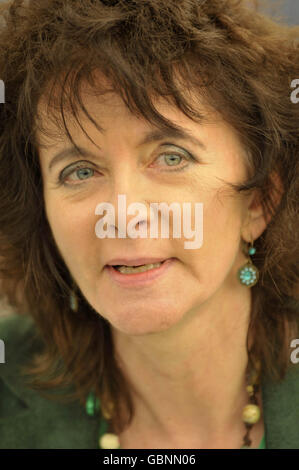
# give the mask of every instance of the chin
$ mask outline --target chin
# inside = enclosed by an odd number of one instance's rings
[[[111,327],[118,331],[128,335],[142,335],[162,332],[167,330],[179,322],[182,315],[178,315],[177,311],[173,312],[168,309],[168,311],[162,315],[163,309],[159,309],[154,311],[146,311],[146,309],[136,310],[132,309],[120,310],[119,312],[114,309],[113,313],[109,312],[103,313],[100,314],[110,323]]]

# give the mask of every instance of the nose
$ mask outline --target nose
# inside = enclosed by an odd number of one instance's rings
[[[106,220],[108,233],[115,233],[115,237],[120,238],[137,238],[136,231],[138,231],[138,237],[146,238],[148,233],[148,228],[150,223],[151,213],[150,203],[148,199],[153,192],[150,182],[143,176],[139,173],[137,168],[130,168],[126,165],[115,175],[107,200],[108,204],[107,208],[112,210],[114,217],[108,221]]]
[[[150,210],[149,204],[145,201],[141,201],[140,198],[133,198],[129,192],[129,195],[125,194],[117,194],[117,204],[115,207],[115,229],[118,237],[123,238],[127,237],[131,238],[135,238],[135,231],[139,231],[139,236],[146,238],[148,225],[149,224]]]

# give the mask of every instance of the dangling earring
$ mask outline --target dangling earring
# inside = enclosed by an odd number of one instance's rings
[[[77,312],[78,310],[78,299],[76,294],[74,290],[75,288],[74,282],[73,284],[73,289],[71,290],[69,299],[70,303],[70,307],[72,311]]]
[[[247,263],[238,270],[238,278],[241,283],[242,284],[248,286],[246,287],[251,287],[255,285],[258,281],[259,277],[259,272],[258,268],[254,265],[250,257],[248,257],[247,262]],[[251,240],[249,248],[248,246],[247,248],[247,252],[245,254],[251,255],[255,254],[256,250],[257,249],[253,247],[253,241],[251,236]]]

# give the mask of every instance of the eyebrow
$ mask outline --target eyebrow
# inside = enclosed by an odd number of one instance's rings
[[[168,138],[172,138],[184,140],[188,141],[206,151],[206,146],[199,140],[192,135],[189,130],[181,128],[180,129],[158,130],[160,129],[149,131],[139,143],[137,147],[139,147],[151,143],[164,140]],[[55,164],[64,160],[74,159],[80,155],[86,155],[96,160],[97,158],[94,154],[80,146],[72,146],[57,153],[51,160],[49,164],[49,172]]]

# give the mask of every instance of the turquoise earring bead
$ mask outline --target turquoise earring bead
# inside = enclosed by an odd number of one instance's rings
[[[242,284],[248,286],[246,287],[251,287],[257,283],[258,281],[259,274],[257,268],[250,262],[247,263],[247,264],[240,269],[239,268],[238,275],[239,279],[241,283]]]

